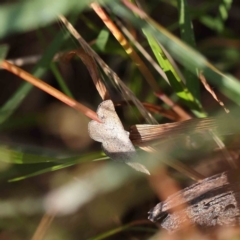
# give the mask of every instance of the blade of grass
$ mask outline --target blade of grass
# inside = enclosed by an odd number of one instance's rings
[[[2,60],[3,61],[6,57],[7,53],[9,49],[8,45],[0,45],[0,64]]]
[[[106,29],[102,29],[99,34],[96,40],[96,46],[100,49],[98,50],[104,51],[108,40],[109,38],[109,31]]]
[[[194,97],[185,85],[171,63],[168,59],[163,50],[159,44],[147,31],[143,30],[144,33],[154,54],[158,61],[159,65],[160,65],[167,76],[170,83],[172,87],[175,91],[178,96],[192,111],[196,111],[200,114],[202,113],[201,112],[199,104],[197,104],[196,100]]]
[[[213,30],[214,30],[219,33],[223,32],[225,29],[225,28],[224,24],[228,17],[228,12],[230,9],[232,4],[232,0],[221,0],[218,6],[219,11],[217,16],[215,17],[210,16],[212,15],[206,14],[201,14],[200,18],[199,19],[204,25]]]
[[[97,158],[97,160],[106,160],[104,156],[102,159],[99,158],[100,153],[98,152],[90,154],[92,155],[86,154],[85,154],[81,156],[77,156],[65,158],[61,158],[49,156],[47,156],[51,154],[46,154],[46,156],[26,153],[22,150],[15,150],[14,148],[3,145],[0,145],[0,162],[2,162],[14,164],[34,164],[55,162],[60,163],[72,161],[81,162],[82,160],[80,159],[91,158]]]
[[[12,131],[16,129],[23,128],[28,128],[34,126],[36,126],[38,122],[37,119],[40,117],[36,114],[23,114],[25,115],[16,116],[13,118],[11,118],[7,121],[1,124],[0,125],[0,132],[8,131]]]
[[[69,89],[62,76],[57,67],[57,64],[53,62],[50,64],[50,68],[56,79],[60,87],[63,92],[64,93],[68,96],[72,98],[74,98],[73,95]]]
[[[57,162],[62,161],[59,159],[50,157],[40,156],[41,155],[28,154],[21,151],[12,150],[5,146],[0,146],[0,161],[3,162],[15,164],[30,164],[48,162]]]
[[[192,22],[191,23],[191,18],[188,5],[186,0],[178,0],[179,18],[179,26],[182,40],[186,43],[190,45],[191,47],[195,48],[196,45]],[[200,107],[200,82],[198,78],[197,77],[197,70],[196,68],[196,73],[194,74],[190,71],[186,69],[184,73],[184,74],[186,78],[186,85],[189,90],[193,95],[195,99],[199,105]]]
[[[54,1],[49,4],[49,0],[36,0],[32,1],[28,1],[18,2],[6,4],[1,4],[0,11],[0,39],[12,33],[18,32],[22,32],[30,30],[36,28],[40,26],[44,26],[56,20],[59,13],[60,14],[67,14],[71,11],[72,12],[82,11],[83,9],[87,7],[90,2],[89,0],[80,0],[82,1],[74,0],[70,1],[66,0],[58,1]],[[111,1],[109,0],[104,0],[104,2]]]
[[[147,224],[152,224],[149,221],[145,220],[141,220],[139,221],[135,221],[129,224],[124,225],[111,230],[101,234],[96,237],[94,237],[87,240],[102,240],[114,235],[120,232],[126,231],[127,230],[134,226],[138,225]]]
[[[59,164],[57,165],[42,169],[38,171],[29,174],[23,175],[25,176],[18,177],[8,180],[8,182],[13,182],[23,180],[32,177],[37,176],[42,174],[59,170],[75,165],[79,163],[82,163],[90,161],[95,161],[106,160],[106,158],[99,158],[92,160],[88,160],[96,157],[96,154],[88,154],[81,157],[77,157],[66,159],[65,158],[66,163]],[[99,157],[99,154],[98,155]]]
[[[61,91],[67,95],[68,96],[72,98],[74,97],[69,89],[57,67],[57,65],[56,63],[52,61],[50,64],[50,69],[55,77],[60,87]],[[47,43],[45,39],[44,33],[43,33],[40,29],[36,31],[36,34],[43,49],[45,49],[47,47]],[[57,32],[52,29],[49,31],[54,33]]]
[[[32,177],[46,173],[55,171],[69,167],[75,165],[74,163],[67,163],[63,164],[57,165],[47,168],[43,169],[33,173],[29,174],[19,177],[18,177],[8,180],[8,182],[14,182],[19,181]]]

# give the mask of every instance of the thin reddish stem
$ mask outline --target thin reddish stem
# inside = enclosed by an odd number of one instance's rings
[[[81,104],[75,100],[65,95],[65,94],[54,88],[48,84],[28,73],[20,68],[4,60],[1,64],[2,68],[6,69],[7,71],[11,72],[19,77],[35,86],[49,94],[68,105],[76,110],[81,112],[87,116],[88,117],[100,123],[102,123],[101,122],[96,113],[87,107]]]

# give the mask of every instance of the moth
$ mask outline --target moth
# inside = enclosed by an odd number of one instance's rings
[[[190,186],[170,196],[163,202],[158,203],[153,209],[149,211],[149,215],[148,219],[154,222],[160,223],[161,226],[170,232],[174,232],[180,229],[183,224],[187,221],[191,223],[205,227],[221,226],[225,225],[230,226],[235,226],[240,224],[240,213],[239,209],[240,197],[240,183],[239,172],[235,171],[228,171],[230,172],[225,172],[209,177]]]
[[[125,131],[123,127],[122,123],[117,114],[115,110],[113,102],[110,100],[106,100],[101,103],[98,107],[97,114],[102,123],[99,123],[95,121],[90,121],[88,125],[88,129],[90,137],[94,140],[102,143],[102,148],[106,155],[112,159],[118,161],[123,162],[127,164],[136,170],[148,174],[150,174],[146,167],[139,163],[135,161],[137,154],[135,149],[129,137],[129,132]]]

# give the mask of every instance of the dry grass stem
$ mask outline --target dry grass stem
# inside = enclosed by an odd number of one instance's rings
[[[46,83],[30,74],[23,70],[4,60],[1,64],[2,68],[3,68],[12,73],[42,90],[73,108],[81,112],[91,119],[101,123],[96,113],[87,107],[83,105],[75,100],[67,96],[61,92]]]

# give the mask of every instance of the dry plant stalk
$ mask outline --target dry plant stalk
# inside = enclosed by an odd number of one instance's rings
[[[19,77],[37,87],[42,90],[61,101],[73,108],[81,112],[87,116],[88,117],[100,123],[101,123],[96,113],[87,107],[83,105],[75,100],[67,96],[61,92],[46,83],[30,74],[20,68],[15,66],[7,61],[3,60],[1,64],[2,68],[3,68]]]

